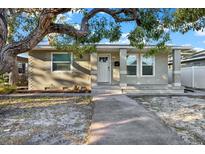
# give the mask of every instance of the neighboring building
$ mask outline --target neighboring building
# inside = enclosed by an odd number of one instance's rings
[[[185,59],[189,58],[191,56],[196,53],[198,52],[194,50],[192,50],[192,47],[186,47],[190,49],[188,50],[182,50],[181,53],[181,62]],[[171,52],[168,56],[168,63],[169,69],[172,69],[172,63],[173,57]]]
[[[19,56],[17,56],[16,61],[17,62],[15,66],[15,73],[6,73],[3,75],[5,83],[8,84],[12,84],[11,81],[12,75],[16,76],[14,77],[17,78],[17,86],[28,86],[28,58]]]
[[[27,87],[28,85],[28,58],[19,56],[17,56],[18,72],[18,79],[17,86],[20,87]]]
[[[172,85],[168,85],[168,53],[164,52],[151,57],[145,57],[144,54],[150,46],[145,47],[142,51],[128,45],[101,45],[96,46],[98,52],[94,52],[89,55],[85,55],[81,58],[75,58],[74,54],[70,52],[59,51],[49,46],[38,46],[31,51],[29,51],[29,80],[29,90],[45,90],[50,87],[57,89],[63,89],[72,87],[75,85],[86,87],[93,90],[99,89],[104,87],[109,88],[115,87],[123,89],[128,92],[150,93],[154,92],[158,92],[162,93],[167,92],[183,92],[183,87],[181,87],[180,74],[181,63],[180,58],[180,51],[187,50],[190,48],[182,47],[172,47],[173,53],[173,81]]]
[[[186,87],[194,88],[199,89],[205,89],[205,84],[204,80],[205,72],[205,50],[199,52],[197,52],[186,58],[182,60],[181,64],[182,66],[182,70],[181,74],[182,78],[182,85]]]
[[[205,72],[205,50],[197,52],[192,50],[191,49],[187,55],[182,58],[181,59],[181,68],[182,66],[181,73],[181,80],[182,86],[190,88],[201,89],[205,89],[205,84],[204,80]],[[170,69],[169,72],[169,83],[172,83],[172,73]],[[169,63],[169,68],[172,68],[172,60],[170,60]]]
[[[186,67],[197,66],[205,66],[205,50],[198,52],[191,55],[192,56],[187,57],[184,59],[182,59],[181,64],[182,62],[182,67]]]
[[[28,58],[23,57],[19,56],[17,56],[18,68],[18,73],[21,74],[26,74],[27,73],[28,65]]]

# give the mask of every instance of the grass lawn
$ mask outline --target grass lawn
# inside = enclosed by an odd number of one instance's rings
[[[91,97],[68,97],[64,98],[36,98],[14,99],[6,99],[0,100],[0,144],[39,144],[83,144],[86,142],[89,128],[93,112],[93,104],[91,101]]]

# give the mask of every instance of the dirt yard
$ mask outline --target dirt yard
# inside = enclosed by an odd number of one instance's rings
[[[179,136],[181,136],[186,143],[189,144],[205,144],[205,98],[193,97],[134,97],[134,98],[138,103],[143,105],[144,107],[153,112],[161,118],[169,127],[177,132]]]
[[[36,144],[83,144],[87,141],[88,131],[91,121],[93,110],[93,104],[91,101],[91,97],[70,97],[68,98],[43,98],[33,99],[29,98],[25,99],[8,99],[0,100],[0,144],[21,144],[25,145]]]

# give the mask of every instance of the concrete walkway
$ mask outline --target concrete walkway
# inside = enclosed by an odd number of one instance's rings
[[[131,144],[132,145],[143,145],[149,144],[153,145],[164,144],[184,144],[184,142],[162,122],[160,120],[157,116],[150,112],[140,105],[133,100],[129,98],[125,95],[119,94],[112,95],[106,94],[99,94],[93,98],[95,102],[95,106],[94,113],[89,136],[88,140],[88,144],[95,144],[116,145],[123,144],[127,145]]]

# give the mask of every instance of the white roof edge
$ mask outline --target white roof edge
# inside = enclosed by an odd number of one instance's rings
[[[201,56],[201,57],[192,58],[181,60],[181,62],[185,62],[197,60],[205,59],[205,56]]]
[[[132,45],[120,44],[95,44],[97,49],[109,48],[118,49],[133,49],[136,47],[130,46]],[[48,49],[52,50],[56,50],[55,48],[49,45],[38,45],[31,50],[48,50]],[[190,46],[172,46],[168,45],[166,46],[172,48],[170,49],[181,50],[190,50],[193,48]],[[155,46],[153,45],[149,45],[145,46],[145,49],[151,48]]]
[[[181,60],[182,64],[184,62],[194,61],[197,60],[201,60],[205,59],[205,56],[201,56],[203,57],[192,58],[184,59]],[[172,60],[171,60],[167,63],[172,64]]]

